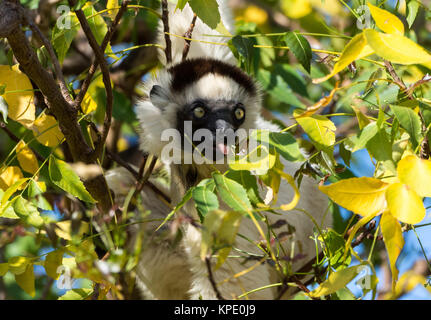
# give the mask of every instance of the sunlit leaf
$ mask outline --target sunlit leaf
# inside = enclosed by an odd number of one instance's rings
[[[425,209],[423,205],[421,197],[407,185],[400,183],[395,183],[388,187],[386,194],[386,198],[389,209],[392,215],[400,221],[406,223],[411,224],[415,224],[423,220],[425,216]]]
[[[386,33],[404,35],[404,26],[402,22],[396,16],[389,12],[385,10],[375,6],[367,2],[371,14],[377,25],[380,29]]]
[[[29,173],[34,174],[38,171],[39,167],[38,161],[35,155],[31,149],[22,141],[20,141],[17,146],[16,150],[18,162],[23,170]]]
[[[93,292],[93,289],[81,288],[79,289],[74,289],[68,290],[65,294],[58,298],[58,300],[84,300],[91,296]]]
[[[299,124],[313,141],[316,143],[316,147],[322,150],[327,150],[327,148],[334,145],[335,141],[335,133],[336,127],[332,121],[325,116],[321,115],[314,114],[308,117],[303,117],[295,118]],[[302,111],[296,110],[294,112],[294,116],[300,115]]]
[[[364,32],[367,42],[372,49],[381,57],[391,62],[405,65],[426,63],[431,61],[431,56],[425,49],[406,37],[396,34],[384,34],[371,29],[366,29]]]
[[[11,272],[16,275],[22,274],[22,273],[26,271],[27,267],[31,262],[31,259],[26,257],[20,256],[16,256],[18,257],[13,257],[8,260],[9,270]]]
[[[32,203],[20,196],[18,196],[13,202],[13,207],[16,214],[27,223],[37,228],[41,228],[43,226],[44,222],[43,218],[41,217],[39,212],[36,206]]]
[[[58,267],[63,264],[62,263],[64,251],[60,249],[58,250],[54,250],[48,253],[48,254],[45,259],[44,264],[44,265],[47,275],[56,280],[59,278],[60,274],[61,273],[57,273]]]
[[[224,202],[235,211],[248,212],[252,208],[246,192],[242,185],[241,185],[235,181],[225,177],[224,175],[217,173],[213,173],[213,177],[215,182],[217,191]]]
[[[37,140],[43,145],[49,147],[55,147],[61,143],[64,137],[58,126],[57,120],[54,117],[43,114],[35,121],[32,127],[33,133]]]
[[[117,0],[107,0],[107,3],[106,8],[109,9],[110,9],[108,13],[108,17],[112,20],[114,20],[119,10],[120,9],[116,9],[119,7],[119,1]]]
[[[313,83],[320,83],[325,81],[332,77],[336,74],[341,71],[354,61],[358,59],[364,58],[374,53],[374,48],[371,48],[367,43],[367,39],[362,32],[351,39],[342,52],[331,73],[326,76],[322,78],[316,79],[313,80]]]
[[[281,7],[285,15],[293,19],[298,19],[303,17],[307,15],[312,12],[312,7],[310,1],[308,0],[282,0],[281,3]]]
[[[7,263],[0,263],[0,277],[4,276],[7,272],[9,268],[9,264]]]
[[[49,160],[49,175],[52,182],[60,188],[76,197],[81,200],[87,202],[92,203],[96,202],[90,194],[86,189],[84,185],[78,176],[67,163],[52,156],[51,156]]]
[[[413,24],[417,16],[419,7],[420,7],[420,2],[415,0],[409,0],[407,4],[407,14],[406,19],[410,29]]]
[[[347,209],[363,216],[371,215],[373,214],[382,212],[386,206],[385,194],[389,184],[385,183],[378,179],[365,177],[353,178],[342,180],[327,186],[319,186],[320,190],[331,198],[334,202]]]
[[[19,274],[15,274],[15,280],[18,285],[28,294],[33,297],[35,296],[35,282],[34,269],[33,264],[28,264],[26,269],[24,273]]]
[[[385,211],[382,215],[380,223],[382,230],[383,237],[388,254],[390,263],[390,267],[392,275],[392,286],[394,290],[395,284],[398,277],[398,270],[396,267],[396,262],[399,256],[404,245],[404,239],[403,237],[400,223],[397,220],[389,211]]]
[[[34,96],[32,84],[27,76],[19,70],[19,65],[10,66],[0,65],[0,85],[6,85],[5,93],[2,95],[8,106],[8,117],[20,123],[27,128],[30,128],[35,118],[35,106],[33,102]]]
[[[339,290],[344,288],[349,283],[357,276],[358,276],[362,269],[364,265],[357,265],[352,267],[346,268],[330,274],[327,280],[320,284],[319,287],[310,292],[309,295],[312,297],[318,297],[331,294]]]
[[[15,183],[24,177],[20,168],[16,166],[10,166],[6,168],[0,168],[0,189],[4,190],[5,191]]]
[[[208,187],[204,186],[197,186],[193,191],[193,198],[195,202],[197,209],[201,216],[205,217],[210,211],[218,209],[219,205],[217,196]]]
[[[414,191],[421,197],[431,197],[431,184],[429,183],[431,178],[431,161],[422,159],[412,155],[405,157],[399,161],[397,168],[398,177],[401,182],[405,184]]]
[[[220,22],[221,18],[219,11],[219,6],[216,0],[189,0],[188,2],[192,9],[195,14],[206,24],[212,29],[216,29]]]

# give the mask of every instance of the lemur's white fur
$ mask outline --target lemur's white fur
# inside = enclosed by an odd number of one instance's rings
[[[174,94],[168,90],[171,82],[171,75],[163,69],[153,79],[146,83],[148,96],[153,85],[158,85],[165,90],[163,95],[152,100],[148,99],[138,103],[136,110],[140,123],[141,148],[150,153],[160,157],[164,144],[160,141],[163,130],[177,127],[176,117],[178,109],[197,98],[236,100],[242,102],[246,109],[246,120],[241,127],[245,129],[267,129],[278,132],[278,127],[260,117],[260,98],[252,97],[238,84],[232,79],[215,74],[208,74],[186,88],[183,92]],[[215,299],[216,295],[209,280],[206,265],[200,258],[201,231],[187,223],[183,228],[184,237],[180,248],[170,249],[164,243],[158,244],[153,243],[143,252],[137,269],[138,281],[145,298],[166,299],[179,299],[192,298]],[[261,264],[249,272],[237,278],[232,278],[235,274],[256,264],[255,260],[241,264],[241,260],[232,258],[214,272],[214,278],[222,295],[226,298],[233,298],[247,291],[281,281],[274,267],[266,263]],[[269,224],[283,218],[296,229],[293,239],[295,253],[301,253],[307,256],[292,265],[295,271],[315,256],[315,243],[310,238],[316,225],[300,210],[294,210],[278,215],[268,213]],[[320,227],[324,227],[332,222],[330,214],[326,215],[328,203],[326,198],[318,189],[315,181],[305,176],[300,187],[301,198],[296,208],[305,210],[313,215]],[[192,41],[188,58],[209,57],[236,64],[234,57],[228,47],[208,44]],[[187,4],[183,11],[178,10],[174,12],[175,5],[169,4],[170,33],[182,35],[187,31],[194,15]],[[167,164],[171,172],[171,186],[170,195],[174,204],[178,203],[183,197],[186,191],[184,172],[182,165]],[[205,37],[204,34],[214,35],[219,34],[207,26],[198,18],[193,33],[193,39],[221,41],[226,38]],[[254,241],[262,240],[251,219],[243,218],[239,230],[240,234]],[[293,196],[292,187],[282,179],[277,203],[274,207],[290,202]],[[234,33],[232,19],[225,1],[218,0],[220,11],[224,24],[230,32]],[[184,39],[172,37],[173,64],[180,62],[184,45]],[[237,237],[235,247],[248,253],[261,254],[255,245],[241,237]],[[278,288],[274,287],[250,294],[248,298],[261,299],[272,299],[276,297]],[[282,160],[286,173],[293,175],[300,165]],[[210,176],[209,166],[197,166],[199,180]],[[193,201],[189,201],[184,210],[194,218],[198,218]],[[154,207],[154,201],[147,195],[143,206]],[[161,216],[167,213],[167,208],[156,208],[154,214]],[[291,241],[287,241],[284,246],[287,252],[291,251]],[[164,37],[162,31],[158,39],[164,46]],[[221,210],[230,209],[220,201]],[[266,232],[266,225],[261,223],[262,229]],[[165,58],[162,51],[160,57],[163,62]],[[263,199],[267,190],[262,190]],[[231,280],[223,282],[226,278]]]

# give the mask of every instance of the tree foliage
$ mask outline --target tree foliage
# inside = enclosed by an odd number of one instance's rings
[[[420,285],[431,291],[428,284],[431,265],[416,229],[430,231],[426,218],[431,190],[430,130],[431,126],[430,47],[431,14],[429,1],[260,0],[236,5],[236,34],[229,34],[222,22],[216,0],[179,0],[177,6],[179,11],[188,3],[201,20],[230,39],[228,43],[241,68],[258,80],[264,92],[265,115],[284,128],[269,135],[265,161],[270,166],[267,172],[259,172],[262,162],[234,162],[227,174],[213,173],[211,178],[188,190],[184,198],[158,226],[169,224],[170,234],[179,235],[178,223],[192,223],[179,213],[188,200],[195,201],[203,229],[201,257],[217,253],[217,267],[224,263],[231,252],[241,219],[252,219],[262,239],[251,239],[262,251],[261,261],[269,260],[281,270],[285,280],[279,286],[293,285],[299,288],[298,299],[360,299],[364,297],[396,299]],[[2,0],[0,4],[0,85],[0,161],[0,297],[79,299],[126,299],[134,297],[134,270],[143,247],[138,243],[131,249],[127,246],[129,234],[124,231],[133,224],[144,224],[149,213],[142,206],[140,193],[156,163],[147,158],[142,164],[136,141],[138,124],[132,105],[142,94],[140,82],[162,66],[157,61],[154,37],[160,17],[158,1],[64,1]],[[319,189],[332,200],[328,213],[334,215],[334,228],[313,230],[316,249],[321,248],[323,253],[308,263],[304,272],[312,274],[312,280],[304,284],[299,274],[293,274],[289,266],[301,256],[283,256],[275,241],[282,224],[269,226],[270,233],[265,234],[257,221],[265,221],[263,211],[294,210],[300,196],[298,188],[304,175],[310,175],[320,181]],[[104,178],[108,169],[124,166],[136,177],[136,184],[120,204],[111,193]],[[408,268],[408,262],[400,258],[407,242],[406,233],[414,233],[421,248],[426,267],[423,272]],[[291,202],[275,208],[279,184],[285,179],[296,192]],[[280,157],[302,164],[294,177],[283,172]],[[387,265],[391,274],[391,285],[378,287],[378,274]],[[357,169],[367,157],[374,172],[369,176],[362,175]],[[261,184],[271,191],[267,199],[260,199],[258,188]],[[219,211],[219,197],[233,211]],[[354,293],[348,285],[355,279],[362,284]],[[364,268],[371,271],[358,280]],[[223,45],[215,37],[212,45]]]

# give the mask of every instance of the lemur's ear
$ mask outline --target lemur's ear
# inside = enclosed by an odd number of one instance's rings
[[[154,85],[151,90],[150,93],[150,100],[153,105],[161,109],[163,109],[167,104],[169,100],[169,96],[166,90],[162,88],[162,87],[158,85]]]

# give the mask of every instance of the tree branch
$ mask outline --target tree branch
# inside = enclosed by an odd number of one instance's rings
[[[168,66],[172,61],[172,51],[171,46],[172,48],[171,40],[169,34],[169,16],[167,0],[163,0],[161,1],[162,7],[162,20],[164,29],[165,41],[166,44],[165,49],[165,54]]]
[[[183,62],[187,57],[190,48],[191,42],[190,38],[191,39],[194,27],[196,22],[197,16],[198,15],[194,14],[193,17],[191,24],[189,28],[183,36],[188,39],[185,40],[185,45],[183,51],[182,58]]]

